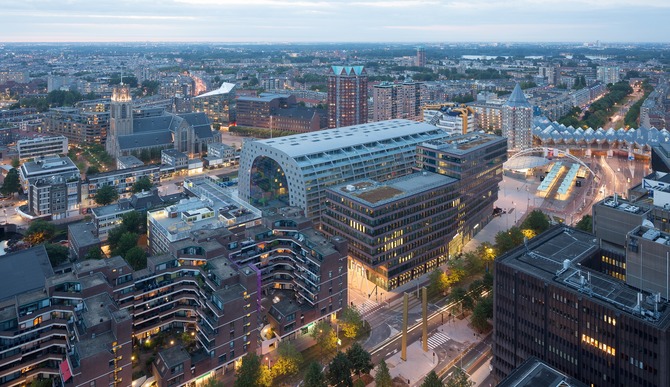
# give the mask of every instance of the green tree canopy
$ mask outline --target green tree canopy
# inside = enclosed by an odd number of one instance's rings
[[[478,302],[473,311],[472,319],[471,320],[474,328],[480,331],[484,331],[488,329],[489,325],[488,320],[493,318],[493,300],[490,295],[483,298]]]
[[[351,370],[359,376],[362,374],[369,373],[374,366],[372,362],[370,353],[363,349],[360,343],[354,342],[352,346],[346,351],[346,358],[350,361],[351,365]]]
[[[56,227],[50,222],[41,219],[33,220],[28,228],[25,235],[24,240],[33,246],[51,240],[55,236],[56,232]]]
[[[529,229],[533,230],[537,235],[547,230],[550,226],[549,219],[547,215],[540,210],[537,209],[530,212],[527,217],[524,221],[521,227],[523,229]]]
[[[92,175],[100,173],[99,167],[92,165],[88,167],[86,171],[86,175]]]
[[[132,189],[132,193],[136,193],[144,191],[149,191],[153,186],[152,182],[150,181],[149,177],[145,176],[139,179],[133,184]]]
[[[327,353],[334,350],[337,344],[337,338],[336,333],[328,323],[322,320],[315,324],[310,335],[316,340],[317,344],[321,349],[322,353]]]
[[[393,384],[389,369],[384,359],[382,358],[378,366],[377,371],[375,377],[375,387],[393,387]]]
[[[112,185],[106,185],[98,189],[94,197],[95,202],[100,205],[104,206],[110,204],[118,199],[119,196],[117,191]]]
[[[138,234],[130,232],[124,232],[120,237],[116,245],[111,251],[112,256],[121,256],[126,258],[126,255],[132,248],[137,247],[137,242],[139,238]]]
[[[304,380],[304,387],[328,387],[320,364],[316,362],[311,362],[307,368]]]
[[[524,240],[524,236],[520,228],[515,226],[506,231],[501,231],[497,233],[495,237],[495,241],[496,249],[499,255],[501,255],[510,250],[522,244]]]
[[[46,251],[52,266],[57,266],[67,261],[69,257],[69,249],[66,247],[59,244],[54,244],[50,243],[45,245]]]
[[[12,168],[7,174],[3,182],[2,187],[0,187],[0,193],[8,196],[18,192],[21,188],[19,176],[18,172],[16,168]]]
[[[427,287],[429,295],[432,297],[436,296],[442,293],[446,289],[444,279],[444,274],[440,268],[436,267],[429,275],[429,282]]]
[[[147,257],[146,253],[142,248],[138,246],[134,246],[127,251],[123,256],[130,266],[135,270],[140,270],[146,268],[147,264]]]
[[[296,349],[292,342],[284,340],[280,342],[277,348],[278,358],[272,366],[272,374],[273,378],[283,375],[292,375],[298,372],[303,359],[301,352]]]
[[[455,372],[451,375],[444,385],[446,387],[472,387],[475,383],[469,380],[468,376],[461,368],[457,368]]]
[[[581,219],[575,226],[575,228],[591,233],[592,233],[592,216],[588,214],[585,214]]]
[[[87,253],[84,258],[85,259],[102,259],[103,257],[102,253],[100,249],[96,247],[89,249]]]
[[[346,306],[340,313],[339,322],[339,326],[345,337],[352,339],[356,338],[364,328],[364,322],[360,313],[357,309],[349,306]]]
[[[351,377],[352,367],[351,363],[345,354],[341,352],[338,352],[329,365],[326,377],[329,385],[337,387],[353,387],[353,381]]]
[[[263,374],[261,364],[261,360],[259,356],[252,352],[250,352],[243,357],[241,365],[238,369],[236,379],[234,383],[234,387],[259,387],[263,385]]]
[[[20,166],[20,160],[17,158],[13,158],[11,161],[11,166],[16,169],[18,169]]]
[[[421,387],[442,387],[443,385],[439,378],[434,370],[431,370],[426,376],[424,379],[423,384],[422,382]]]

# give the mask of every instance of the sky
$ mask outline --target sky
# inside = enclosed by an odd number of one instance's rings
[[[0,42],[315,42],[596,42],[668,42],[670,35],[665,28],[670,16],[670,0],[312,0],[20,0],[0,0]]]

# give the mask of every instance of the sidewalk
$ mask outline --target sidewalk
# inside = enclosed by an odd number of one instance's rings
[[[454,318],[428,334],[429,344],[429,350],[424,353],[420,339],[407,345],[407,361],[400,360],[401,352],[396,350],[386,355],[386,361],[392,378],[398,377],[409,382],[409,386],[420,386],[427,374],[438,366],[443,367],[456,359],[468,348],[478,343],[481,339],[468,325],[470,321],[468,317],[461,320]],[[430,341],[433,336],[446,336],[451,340],[442,344],[437,348],[431,348]],[[377,374],[375,369],[370,373],[373,377]]]

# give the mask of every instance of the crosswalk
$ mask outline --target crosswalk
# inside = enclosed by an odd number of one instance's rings
[[[428,347],[432,350],[433,350],[440,345],[444,344],[445,343],[450,340],[451,340],[450,337],[440,332],[435,333],[435,334],[428,338]]]
[[[357,310],[358,310],[361,315],[365,315],[375,309],[380,305],[376,302],[372,300],[367,300],[361,304],[356,305]]]

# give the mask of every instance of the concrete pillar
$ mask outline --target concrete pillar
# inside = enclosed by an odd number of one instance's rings
[[[401,360],[407,361],[407,347],[408,325],[408,293],[404,293],[403,308],[403,325],[402,329],[401,350]]]

